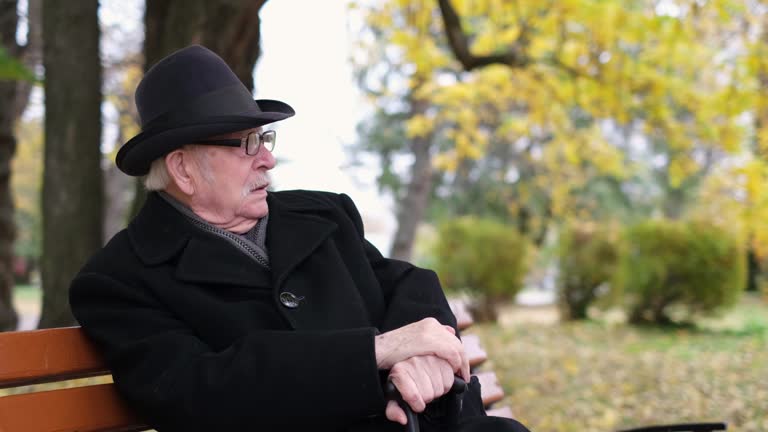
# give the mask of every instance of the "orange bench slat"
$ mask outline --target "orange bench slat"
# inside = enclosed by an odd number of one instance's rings
[[[143,431],[149,429],[134,413],[130,411],[118,395],[112,383],[0,397],[0,431],[6,432],[124,432]]]
[[[103,362],[102,358],[79,327],[0,333],[0,388],[105,374],[109,373]]]

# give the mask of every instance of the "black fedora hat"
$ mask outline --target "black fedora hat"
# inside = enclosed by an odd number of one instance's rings
[[[152,161],[184,145],[213,136],[256,127],[284,119],[294,115],[294,111],[288,104],[274,100],[254,100],[251,94],[225,62],[216,54],[202,46],[194,45],[175,52],[162,59],[148,71],[136,89],[135,100],[141,121],[141,132],[123,145],[117,154],[116,161],[118,168],[128,175],[139,176],[147,174]]]

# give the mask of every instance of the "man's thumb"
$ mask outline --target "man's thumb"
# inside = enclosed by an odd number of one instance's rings
[[[407,418],[405,413],[399,405],[394,401],[389,401],[386,408],[385,413],[388,420],[399,423],[403,425],[407,425]]]

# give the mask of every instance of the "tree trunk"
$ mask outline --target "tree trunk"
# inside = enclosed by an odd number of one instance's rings
[[[758,138],[761,134],[765,133],[765,128],[768,127],[768,100],[765,99],[768,95],[768,66],[763,58],[760,58],[758,62],[757,79],[759,85],[758,92],[757,103],[754,114],[754,125],[755,131],[753,140],[753,152],[756,156],[764,161],[768,161],[768,147],[765,146],[765,142],[761,142]],[[763,46],[768,46],[768,19],[768,15],[764,14],[760,23],[761,31],[759,39]]]
[[[598,287],[586,287],[581,284],[576,286],[563,286],[558,296],[558,304],[560,315],[562,321],[567,321],[584,320],[588,318],[588,311],[589,307],[593,302],[595,298],[595,292]]]
[[[768,149],[762,141],[757,137],[764,135],[768,126],[768,68],[763,58],[758,63],[757,79],[759,86],[758,97],[756,98],[757,104],[754,111],[754,130],[752,146],[752,151],[756,158],[760,159],[765,162],[768,161]],[[747,285],[746,289],[749,291],[759,291],[758,280],[765,278],[764,269],[752,245],[755,234],[753,226],[750,225],[748,235],[748,262]],[[760,42],[766,47],[768,43],[768,16],[763,15],[761,26]],[[754,197],[750,194],[749,199],[750,207],[756,206],[758,197]],[[749,210],[751,214],[755,210]]]
[[[391,258],[408,261],[411,257],[417,228],[424,217],[430,198],[433,175],[431,160],[431,151],[432,138],[430,134],[422,137],[415,137],[411,143],[411,151],[414,156],[414,161],[410,170],[410,180],[405,194],[398,204],[397,217],[398,226],[390,253]],[[413,100],[412,105],[412,116],[425,113],[430,103],[423,100]]]
[[[13,275],[12,270],[13,244],[15,237],[15,231],[13,201],[10,187],[11,161],[15,152],[16,142],[14,133],[15,115],[15,105],[17,97],[17,83],[13,81],[0,81],[0,100],[2,104],[0,110],[0,331],[12,330],[16,328],[18,318],[12,303]],[[12,56],[17,56],[19,49],[16,43],[17,11],[17,0],[1,0],[0,5],[0,42],[5,50]]]
[[[42,267],[43,303],[39,328],[73,325],[75,321],[69,308],[68,287],[73,277],[86,261],[102,245],[102,221],[103,201],[100,142],[101,138],[101,68],[99,52],[98,0],[82,0],[75,2],[64,2],[57,0],[43,0],[43,54],[45,70],[45,149],[43,188],[43,252]]]
[[[11,164],[16,148],[16,139],[14,129],[17,120],[26,106],[31,86],[31,82],[5,80],[0,82],[0,146],[0,331],[14,330],[18,322],[18,317],[12,303],[12,291],[14,286],[13,261],[14,242],[16,233],[14,204],[11,187]],[[31,70],[39,60],[40,49],[39,16],[40,5],[39,0],[29,0],[27,45],[23,47],[17,44],[16,38],[18,19],[17,0],[0,0],[0,45],[9,55],[19,59]]]
[[[145,41],[144,45],[145,63],[145,71],[168,54],[192,44],[201,44],[215,52],[224,59],[250,91],[254,89],[253,74],[255,64],[260,54],[260,19],[258,13],[267,0],[156,0],[147,2],[145,13]],[[147,195],[140,178],[135,184],[136,192],[130,214],[131,218],[137,214]]]
[[[759,259],[752,245],[751,237],[747,243],[747,268],[746,287],[746,291],[756,292],[759,288],[758,283],[759,278],[761,278],[761,268]]]
[[[498,307],[502,302],[502,298],[497,298],[491,295],[481,295],[475,299],[469,307],[470,311],[476,322],[481,323],[494,323],[498,321]]]

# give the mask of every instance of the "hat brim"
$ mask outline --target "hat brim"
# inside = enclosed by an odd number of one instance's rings
[[[165,129],[143,131],[125,143],[120,149],[116,157],[116,163],[119,169],[130,176],[142,176],[148,173],[152,162],[158,158],[184,145],[213,136],[261,126],[293,116],[295,112],[290,106],[282,102],[270,100],[255,100],[264,111],[250,115],[237,115],[210,117],[188,124]]]

